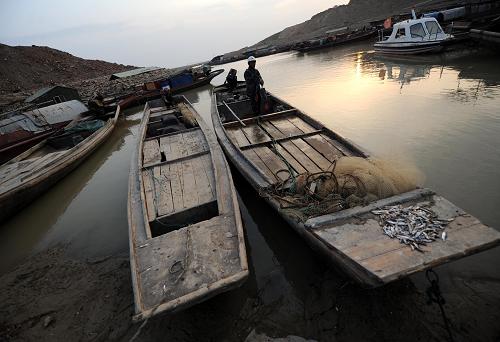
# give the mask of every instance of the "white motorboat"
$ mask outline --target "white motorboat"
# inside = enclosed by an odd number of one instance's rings
[[[447,43],[453,39],[453,36],[445,33],[436,19],[431,17],[426,17],[417,19],[413,11],[413,18],[394,24],[392,34],[388,37],[380,37],[378,42],[374,44],[375,52],[385,54],[397,54],[410,55],[441,51]]]

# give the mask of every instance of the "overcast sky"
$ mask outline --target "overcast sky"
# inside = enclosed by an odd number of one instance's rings
[[[134,1],[130,0],[83,0],[79,1],[69,0],[0,0],[0,42],[9,45],[44,45],[66,51],[83,58],[98,59],[141,66],[179,66],[209,59],[216,55],[251,45],[284,28],[304,21],[319,12],[339,4],[346,4],[348,0],[165,0]]]

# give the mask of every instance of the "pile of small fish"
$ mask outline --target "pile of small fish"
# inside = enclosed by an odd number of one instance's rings
[[[379,216],[379,222],[383,228],[384,234],[392,238],[397,238],[402,243],[410,246],[414,250],[422,251],[421,246],[434,241],[440,237],[444,240],[446,240],[447,235],[444,229],[454,219],[439,219],[433,211],[426,207],[417,205],[409,207],[404,207],[399,205],[383,207],[383,209],[370,211],[372,213]]]

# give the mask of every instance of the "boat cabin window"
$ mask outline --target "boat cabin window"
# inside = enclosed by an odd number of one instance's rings
[[[411,26],[410,27],[411,38],[422,38],[426,36],[426,33],[422,23],[418,23]]]
[[[443,32],[442,31],[439,25],[434,21],[427,21],[425,23],[427,30],[431,36],[432,35],[438,34]]]
[[[401,38],[403,37],[404,39],[405,35],[405,28],[401,28],[397,30],[395,38]]]

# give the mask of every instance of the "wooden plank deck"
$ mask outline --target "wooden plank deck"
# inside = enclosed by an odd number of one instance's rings
[[[208,154],[186,159],[176,162],[159,165],[146,169],[142,171],[144,186],[146,205],[149,222],[153,221],[158,217],[164,216],[215,201],[216,197],[215,188],[215,180],[210,155]]]
[[[149,240],[147,244],[136,249],[137,254],[136,260],[138,279],[138,284],[143,312],[155,309],[157,305],[164,303],[175,305],[176,300],[204,288],[241,271],[238,234],[234,218],[217,216],[212,219],[165,234]]]
[[[61,155],[65,154],[67,150],[54,152],[42,156],[28,159],[3,166],[0,170],[0,186],[5,190],[17,185],[29,177],[36,176],[43,168],[57,160]]]
[[[351,268],[361,270],[365,273],[366,277],[376,279],[382,284],[387,283],[433,266],[439,265],[500,243],[500,233],[492,228],[483,225],[475,218],[467,214],[442,197],[434,195],[432,197],[420,200],[407,202],[403,205],[427,205],[442,219],[455,218],[446,228],[448,236],[446,241],[438,240],[421,247],[424,252],[413,251],[410,247],[400,243],[398,239],[392,239],[384,235],[375,215],[368,212],[355,219],[350,219],[309,230],[317,237],[326,244],[328,248],[348,258]]]
[[[143,165],[154,164],[161,162],[161,156],[159,142],[156,138],[152,140],[144,141],[143,150]]]
[[[151,101],[145,108],[145,114],[141,127],[141,139],[136,152],[137,163],[132,165],[129,198],[129,230],[131,254],[131,265],[136,314],[133,320],[142,320],[160,313],[179,311],[240,285],[248,275],[248,267],[244,243],[244,238],[238,204],[227,163],[214,135],[195,111],[194,114],[201,129],[190,128],[178,133],[146,138],[149,106],[157,107],[150,110],[161,114],[161,103]],[[176,97],[175,101],[181,102],[192,109],[184,97]]]
[[[338,147],[339,143],[335,142],[298,116],[286,116],[259,122],[253,122],[245,127],[232,125],[226,128],[226,132],[235,145],[242,149],[243,154],[265,175],[276,181],[285,177],[287,173],[281,173],[276,177],[277,171],[288,168],[280,157],[284,158],[296,174],[308,173],[315,173],[331,169],[333,162],[342,156],[350,153],[346,148]],[[281,156],[274,153],[275,148]]]

